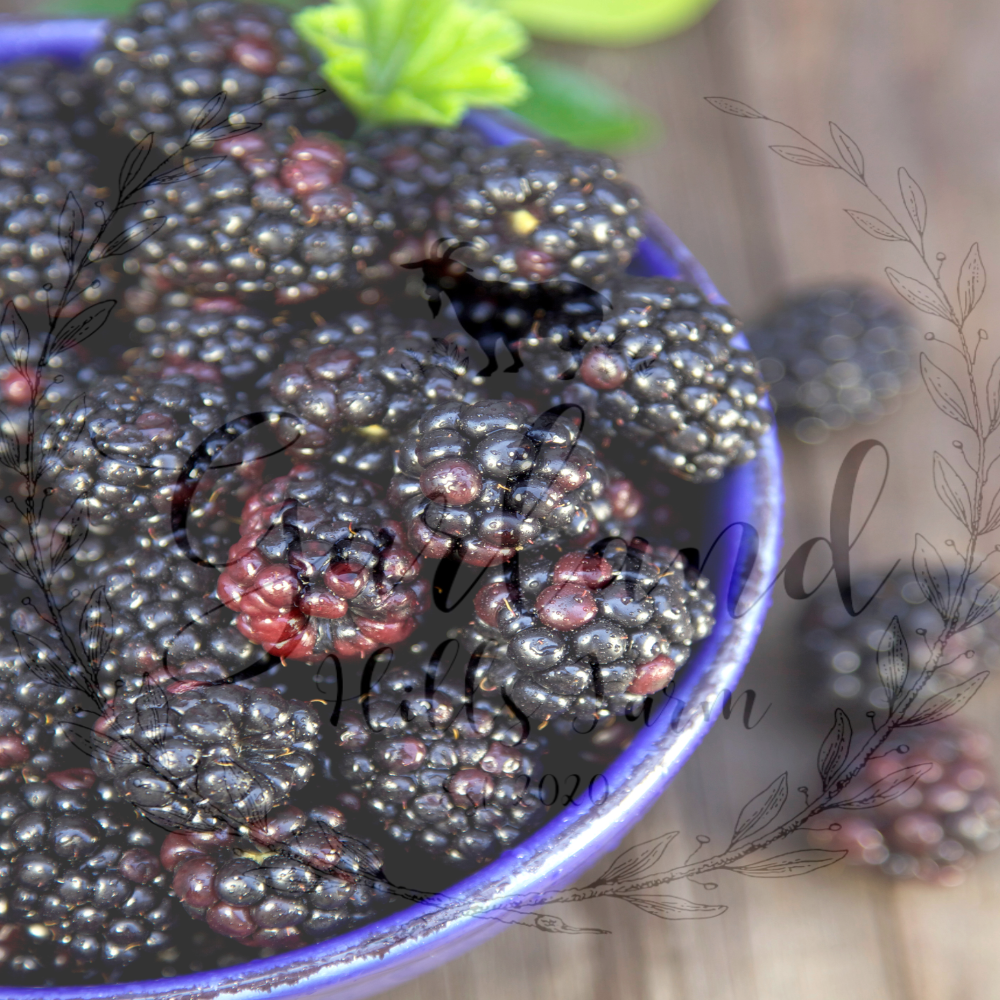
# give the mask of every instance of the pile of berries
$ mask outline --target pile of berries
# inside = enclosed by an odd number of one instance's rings
[[[178,971],[250,959],[330,937],[387,911],[417,865],[451,879],[512,849],[556,808],[540,789],[547,764],[562,749],[602,768],[629,742],[632,722],[662,694],[714,623],[710,588],[644,514],[646,458],[691,483],[711,482],[754,455],[770,420],[761,375],[733,317],[687,284],[629,274],[645,232],[641,198],[610,157],[536,139],[495,147],[473,129],[359,124],[320,74],[320,61],[278,7],[235,0],[148,0],[106,26],[99,47],[76,69],[36,59],[0,71],[0,295],[24,314],[7,313],[0,329],[0,462],[6,503],[0,515],[0,565],[12,599],[0,609],[0,967],[25,986],[60,986]],[[515,361],[510,373],[496,373],[503,348]]]

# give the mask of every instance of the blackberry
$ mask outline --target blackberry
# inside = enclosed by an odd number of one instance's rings
[[[155,839],[149,829],[116,807],[114,790],[98,783],[90,769],[73,769],[49,774],[45,781],[18,786],[0,794],[0,885],[6,930],[14,925],[19,929],[4,935],[7,946],[11,937],[33,940],[41,955],[26,947],[1,949],[7,968],[18,973],[44,972],[43,959],[54,967],[82,971],[96,963],[115,970],[151,956],[168,941],[167,932],[174,919],[166,878],[155,852]]]
[[[726,468],[752,459],[771,418],[764,406],[765,385],[752,354],[731,344],[739,326],[725,309],[708,303],[696,287],[668,279],[624,277],[612,287],[612,311],[603,321],[577,324],[561,316],[521,342],[521,356],[537,382],[553,394],[553,401],[581,406],[587,415],[590,435],[605,443],[620,436],[638,445],[674,474],[695,482],[719,480]]]
[[[885,711],[889,704],[877,670],[876,655],[884,634],[894,617],[898,617],[915,669],[922,661],[920,654],[925,648],[924,633],[934,636],[941,626],[940,616],[934,611],[910,573],[895,572],[878,591],[887,574],[883,572],[852,575],[853,603],[857,608],[876,595],[858,616],[848,614],[837,587],[828,587],[811,599],[803,612],[799,628],[802,641],[812,656],[802,679],[807,700],[826,716],[831,704],[859,714],[871,710]],[[948,644],[948,665],[938,670],[927,682],[925,692],[932,695],[974,674],[980,664],[995,661],[1000,645],[996,619],[990,619],[955,635]],[[973,594],[981,582],[969,585]]]
[[[432,404],[472,402],[482,394],[463,354],[464,334],[423,321],[406,322],[381,311],[347,313],[330,323],[319,323],[309,334],[308,343],[274,373],[264,407],[285,410],[299,419],[284,418],[278,425],[278,435],[292,454],[308,460],[318,457],[366,474],[391,470],[393,451],[402,435]]]
[[[12,300],[19,310],[43,312],[52,294],[54,305],[70,276],[59,234],[59,218],[69,191],[75,194],[85,214],[79,236],[84,247],[90,244],[102,222],[101,209],[95,205],[98,190],[91,181],[95,162],[77,146],[69,130],[58,122],[26,120],[5,116],[0,122],[0,301]],[[67,316],[106,296],[115,285],[115,273],[107,267],[86,267],[75,290],[79,294],[64,311]]]
[[[164,840],[160,855],[165,867],[173,873],[172,889],[190,915],[204,919],[215,932],[254,947],[292,947],[333,935],[369,917],[387,894],[379,852],[346,833],[343,814],[333,807],[319,806],[307,814],[294,806],[276,810],[263,822],[250,827],[242,840],[231,834],[170,833]]]
[[[269,810],[287,801],[292,792],[304,786],[312,775],[320,721],[313,706],[284,698],[271,689],[232,684],[218,686],[193,680],[162,684],[148,681],[132,692],[119,691],[95,730],[99,734],[94,753],[94,768],[101,776],[113,779],[118,792],[143,815],[169,830],[236,830],[267,815]]]
[[[210,143],[227,121],[234,128],[263,116],[275,125],[354,131],[353,119],[335,95],[327,92],[312,58],[290,24],[287,13],[273,6],[215,0],[199,3],[153,1],[137,4],[128,20],[110,22],[104,42],[88,62],[101,90],[98,112],[99,120],[125,133],[135,143],[151,131],[168,155],[181,149],[206,106],[218,93],[226,98],[225,116],[217,115],[189,143],[196,148]],[[281,95],[318,89],[324,93],[280,100]]]
[[[179,479],[187,463],[216,430],[244,415],[221,385],[185,374],[165,375],[111,376],[100,381],[82,403],[56,422],[43,441],[58,503],[79,502],[87,511],[92,526],[110,530],[124,518],[168,517]],[[227,461],[210,471],[191,499],[190,518],[205,521],[216,513],[228,495],[237,495],[241,486],[258,474],[253,447],[242,439],[233,447],[244,461]],[[220,438],[212,456],[217,458],[225,442]]]
[[[862,790],[903,767],[926,763],[932,765],[905,794],[875,808],[836,816],[839,827],[810,832],[810,839],[816,847],[848,851],[848,862],[878,866],[887,874],[953,886],[962,882],[980,854],[1000,848],[1000,789],[991,762],[991,742],[985,734],[947,722],[938,722],[923,727],[906,729],[905,743],[870,760],[852,786]]]
[[[401,513],[413,547],[424,556],[441,559],[458,545],[465,561],[480,566],[511,557],[518,549],[563,540],[590,541],[616,530],[611,523],[612,506],[606,496],[608,473],[569,416],[552,410],[533,421],[527,406],[514,402],[487,400],[470,404],[446,403],[430,408],[410,430],[397,452],[395,474],[389,489],[389,500]]]
[[[443,199],[437,209],[441,234],[470,244],[457,256],[480,270],[480,277],[489,280],[511,275],[539,282],[556,277],[568,277],[601,286],[628,266],[642,233],[640,200],[636,191],[623,179],[616,163],[609,157],[558,145],[529,141],[491,150],[476,174]]]
[[[295,467],[290,475],[273,480],[247,502],[241,524],[241,539],[230,551],[229,564],[219,579],[217,592],[221,600],[238,613],[237,628],[246,636],[280,657],[321,663],[327,656],[364,657],[383,645],[403,642],[417,625],[416,616],[426,604],[427,585],[418,579],[418,561],[401,540],[402,528],[386,516],[385,508],[362,481],[339,473],[324,473],[310,467]]]
[[[166,671],[168,681],[188,672],[189,664],[203,661],[212,681],[234,676],[258,662],[261,652],[228,623],[229,614],[214,596],[219,567],[226,564],[226,544],[218,536],[200,535],[196,542],[201,563],[196,563],[172,546],[159,544],[147,534],[131,540],[123,554],[111,554],[88,565],[78,584],[86,597],[100,586],[111,610],[107,650],[101,659],[97,680],[103,699],[113,698],[120,683],[134,686],[146,675]]]
[[[338,728],[335,738],[344,751],[340,765],[353,790],[383,821],[391,838],[458,861],[481,861],[510,846],[541,819],[544,808],[531,784],[541,753],[538,739],[530,735],[530,726],[499,701],[480,697],[470,704],[462,693],[448,685],[434,686],[417,670],[397,669],[384,676],[365,703],[364,714],[348,714]]]
[[[810,291],[784,301],[748,329],[747,335],[759,359],[764,378],[771,384],[771,394],[780,421],[794,428],[795,436],[807,443],[820,443],[830,432],[856,423],[869,424],[897,408],[899,395],[913,384],[913,326],[898,305],[877,289],[850,284]]]
[[[688,657],[693,643],[706,637],[714,626],[714,600],[704,579],[697,578],[671,549],[652,550],[639,538],[627,546],[622,540],[613,540],[555,558],[542,554],[526,554],[487,573],[487,582],[474,597],[475,623],[461,632],[465,644],[483,654],[480,685],[486,691],[499,690],[528,716],[544,719],[562,715],[581,717],[634,714],[645,699],[665,687]]]
[[[291,337],[291,326],[280,318],[272,319],[232,298],[219,298],[199,301],[193,308],[172,308],[139,318],[134,325],[142,344],[141,351],[129,370],[133,373],[153,373],[164,376],[183,373],[199,376],[202,381],[217,381],[229,387],[252,388],[265,372],[273,372]]]
[[[183,177],[147,188],[145,203],[126,224],[162,217],[166,220],[161,229],[133,252],[127,266],[151,277],[155,283],[205,295],[226,295],[276,291],[278,302],[291,303],[314,297],[332,286],[361,284],[367,268],[381,250],[383,235],[391,235],[395,224],[391,214],[381,208],[381,179],[377,169],[352,150],[324,135],[294,136],[286,140],[281,132],[268,129],[217,142],[213,150],[227,157],[201,178]]]

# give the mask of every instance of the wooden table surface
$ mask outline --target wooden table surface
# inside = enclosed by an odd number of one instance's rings
[[[980,242],[986,268],[1000,278],[1000,6],[985,0],[722,0],[704,22],[677,38],[630,50],[551,50],[631,93],[663,121],[663,142],[625,160],[651,205],[691,247],[740,314],[753,316],[777,295],[809,283],[852,277],[887,284],[883,268],[911,264],[897,244],[873,241],[853,224],[842,209],[874,210],[862,190],[841,173],[793,166],[769,152],[768,145],[793,141],[772,124],[724,116],[705,104],[704,95],[733,96],[829,145],[828,120],[833,119],[862,146],[873,185],[895,197],[897,167],[904,165],[922,186],[930,203],[928,237],[956,269],[973,239]],[[559,914],[571,923],[612,928],[608,937],[550,935],[518,927],[414,982],[383,995],[386,1000],[500,1000],[508,996],[568,1000],[595,995],[647,1000],[992,1000],[1000,995],[1000,852],[982,860],[963,885],[951,889],[891,881],[880,874],[839,865],[801,878],[754,880],[723,873],[714,892],[699,890],[692,898],[728,904],[728,912],[712,920],[664,922],[620,902],[590,902]],[[791,771],[791,788],[811,778],[820,733],[803,721],[802,704],[793,694],[796,672],[808,667],[792,630],[802,607],[779,593],[744,683],[773,706],[762,723],[748,732],[734,716],[716,727],[630,839],[633,844],[676,828],[692,847],[697,834],[726,837],[742,804],[785,768]],[[869,436],[883,441],[892,458],[886,494],[854,555],[861,568],[909,558],[916,530],[942,541],[953,530],[931,488],[931,452],[955,436],[920,388],[894,414],[874,427],[837,434],[821,447],[808,447],[784,438],[788,497],[785,533],[789,550],[826,529],[833,478],[850,445]],[[996,679],[989,681],[964,714],[1000,738]],[[980,325],[996,321],[998,297],[987,290]]]
[[[1000,6],[990,0],[722,0],[702,23],[677,38],[624,51],[553,47],[551,52],[628,91],[662,121],[663,142],[625,158],[630,173],[656,210],[698,256],[737,311],[751,317],[779,294],[810,283],[854,277],[885,284],[884,267],[905,265],[898,245],[873,241],[854,226],[842,209],[872,210],[861,189],[834,171],[796,167],[771,154],[767,145],[791,141],[772,124],[726,117],[706,105],[703,96],[736,97],[826,143],[832,118],[863,147],[872,183],[892,194],[901,164],[921,183],[930,203],[929,239],[957,266],[973,239],[980,243],[988,272],[1000,273]],[[594,995],[656,1000],[991,1000],[1000,996],[1000,852],[981,861],[963,885],[950,889],[890,881],[879,874],[839,865],[801,878],[755,880],[722,873],[716,891],[692,890],[692,898],[727,904],[728,912],[712,920],[665,922],[614,901],[591,902],[559,912],[569,923],[613,929],[607,937],[564,936],[515,927],[469,953],[383,996],[385,1000],[576,1000]],[[794,690],[796,673],[808,667],[792,631],[801,608],[780,592],[744,681],[770,709],[763,722],[748,732],[735,716],[718,724],[627,843],[636,843],[676,828],[693,849],[696,834],[726,838],[744,801],[787,768],[793,787],[811,778],[817,745],[816,730],[805,723]],[[788,498],[785,531],[789,550],[825,530],[833,478],[850,445],[871,435],[884,442],[892,458],[886,495],[854,556],[861,568],[909,557],[915,530],[943,540],[950,528],[931,489],[930,454],[953,436],[921,390],[874,428],[842,432],[816,448],[784,438]],[[997,682],[991,680],[964,713],[999,738]],[[998,297],[987,291],[981,324],[995,321]]]

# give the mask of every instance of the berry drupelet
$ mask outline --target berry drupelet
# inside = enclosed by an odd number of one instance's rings
[[[664,278],[621,278],[611,290],[612,310],[603,321],[576,324],[561,317],[521,341],[521,356],[539,385],[551,392],[555,401],[582,406],[587,415],[590,435],[603,442],[620,436],[637,444],[673,473],[694,482],[717,481],[728,467],[750,460],[772,417],[764,407],[765,386],[752,354],[732,344],[739,326],[725,309],[708,303],[695,287]]]
[[[266,117],[269,125],[353,131],[354,121],[336,96],[327,92],[305,47],[289,23],[287,13],[274,6],[213,0],[199,3],[155,0],[137,5],[127,20],[110,22],[102,47],[88,62],[101,90],[97,117],[138,143],[151,131],[163,150],[171,155],[189,142],[195,149],[211,144],[221,131]],[[202,125],[200,133],[190,133],[215,95],[224,95],[226,107]]]
[[[49,473],[53,478],[57,502],[81,502],[87,509],[92,527],[110,529],[123,518],[168,517],[177,483],[189,462],[215,431],[245,415],[246,409],[237,407],[227,390],[216,381],[204,381],[187,373],[109,377],[100,381],[86,398],[48,431],[42,445],[50,457]],[[241,486],[258,474],[252,446],[238,441],[226,454],[239,451],[237,456],[208,471],[190,500],[189,518],[205,520],[218,511],[228,496],[236,496]],[[221,437],[212,457],[217,457],[226,441]]]
[[[395,226],[393,216],[382,208],[381,180],[376,167],[360,158],[356,151],[324,135],[290,136],[268,129],[217,142],[213,151],[225,158],[202,177],[182,176],[148,188],[146,202],[130,222],[165,218],[162,228],[137,248],[128,264],[158,284],[204,295],[223,295],[274,292],[280,303],[292,303],[311,298],[330,288],[358,285]]]
[[[489,572],[487,584],[474,597],[475,623],[462,631],[465,644],[484,653],[479,682],[484,691],[500,690],[527,716],[544,719],[562,715],[584,717],[634,713],[648,697],[663,689],[688,657],[693,643],[707,636],[714,625],[714,600],[704,579],[696,577],[672,550],[653,550],[639,538],[628,546],[620,539],[555,558],[529,553]]]
[[[478,269],[481,278],[521,277],[534,281],[566,276],[599,286],[627,268],[641,234],[641,207],[637,193],[622,177],[618,166],[606,155],[531,141],[493,149],[474,175],[440,200],[436,210],[440,234],[470,243],[456,256]]]
[[[542,818],[544,808],[531,784],[541,755],[540,742],[530,734],[530,725],[497,700],[479,696],[471,704],[453,685],[428,685],[426,675],[409,668],[396,668],[383,677],[365,703],[363,714],[349,714],[340,724],[334,737],[342,749],[341,766],[353,792],[381,817],[391,838],[458,861],[483,861],[509,846]]]
[[[269,810],[284,803],[294,791],[303,787],[312,775],[320,719],[310,704],[283,698],[272,689],[235,684],[215,685],[192,681],[166,682],[148,679],[141,687],[118,693],[95,728],[94,768],[104,777],[111,778],[122,797],[145,816],[168,830],[236,830],[267,815]]]
[[[393,452],[404,432],[433,404],[472,402],[483,394],[476,379],[470,374],[464,335],[446,325],[398,319],[387,311],[346,313],[332,322],[321,322],[308,333],[308,341],[270,379],[270,395],[263,406],[292,413],[298,419],[284,418],[278,425],[278,437],[289,446],[290,453],[308,460],[318,457],[367,475],[391,471]]]
[[[779,420],[792,426],[798,438],[807,443],[820,443],[830,432],[857,423],[870,424],[897,407],[899,395],[912,384],[914,329],[898,305],[877,289],[847,284],[813,291],[788,299],[747,329],[747,335],[769,384]]]
[[[430,408],[411,429],[397,451],[395,475],[389,489],[389,501],[400,511],[413,547],[424,556],[442,559],[458,545],[464,560],[479,567],[511,556],[519,549],[563,540],[592,541],[601,535],[617,533],[612,521],[612,504],[606,496],[608,473],[568,413],[550,411],[533,420],[527,406],[516,402],[489,400],[466,404],[443,404]]]
[[[405,546],[399,524],[389,519],[383,504],[376,499],[371,487],[355,477],[302,466],[273,481],[248,500],[243,513],[240,541],[230,550],[229,564],[218,580],[217,596],[238,615],[236,627],[247,637],[279,657],[318,663],[330,655],[352,658],[366,656],[381,646],[403,642],[411,633],[426,602],[427,582],[419,580],[419,561]]]
[[[13,787],[0,795],[0,894],[3,898],[5,928],[18,927],[12,936],[26,939],[5,964],[17,973],[51,973],[40,959],[45,958],[54,969],[80,972],[95,964],[110,972],[149,957],[166,944],[174,913],[151,829],[121,808],[112,788],[99,784],[92,770],[77,768],[48,774],[46,780]]]
[[[241,840],[232,833],[170,833],[164,840],[160,854],[164,867],[173,872],[172,889],[190,915],[205,921],[215,932],[253,947],[291,948],[333,935],[369,917],[387,894],[378,852],[347,833],[342,812],[324,805],[305,812],[292,806],[276,810],[265,821],[250,826]]]
[[[878,866],[888,875],[901,878],[914,878],[947,886],[960,885],[980,854],[1000,848],[1000,789],[991,764],[991,741],[987,735],[949,722],[940,722],[905,730],[905,743],[870,760],[852,786],[861,790],[907,766],[929,765],[917,782],[902,795],[878,807],[837,815],[838,827],[810,832],[810,840],[816,847],[848,851],[848,862]]]

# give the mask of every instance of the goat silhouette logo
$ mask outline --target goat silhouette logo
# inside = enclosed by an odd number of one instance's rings
[[[487,364],[477,375],[486,377],[498,370],[497,350],[502,343],[512,355],[513,363],[507,372],[517,372],[523,365],[519,352],[519,341],[530,332],[561,323],[581,324],[601,321],[611,306],[610,300],[602,293],[574,280],[558,278],[538,283],[515,277],[508,280],[478,278],[469,267],[453,256],[456,251],[472,244],[441,239],[436,243],[433,255],[421,261],[401,265],[409,269],[421,269],[432,316],[440,314],[443,296],[447,295],[458,322],[480,344],[487,356]]]

